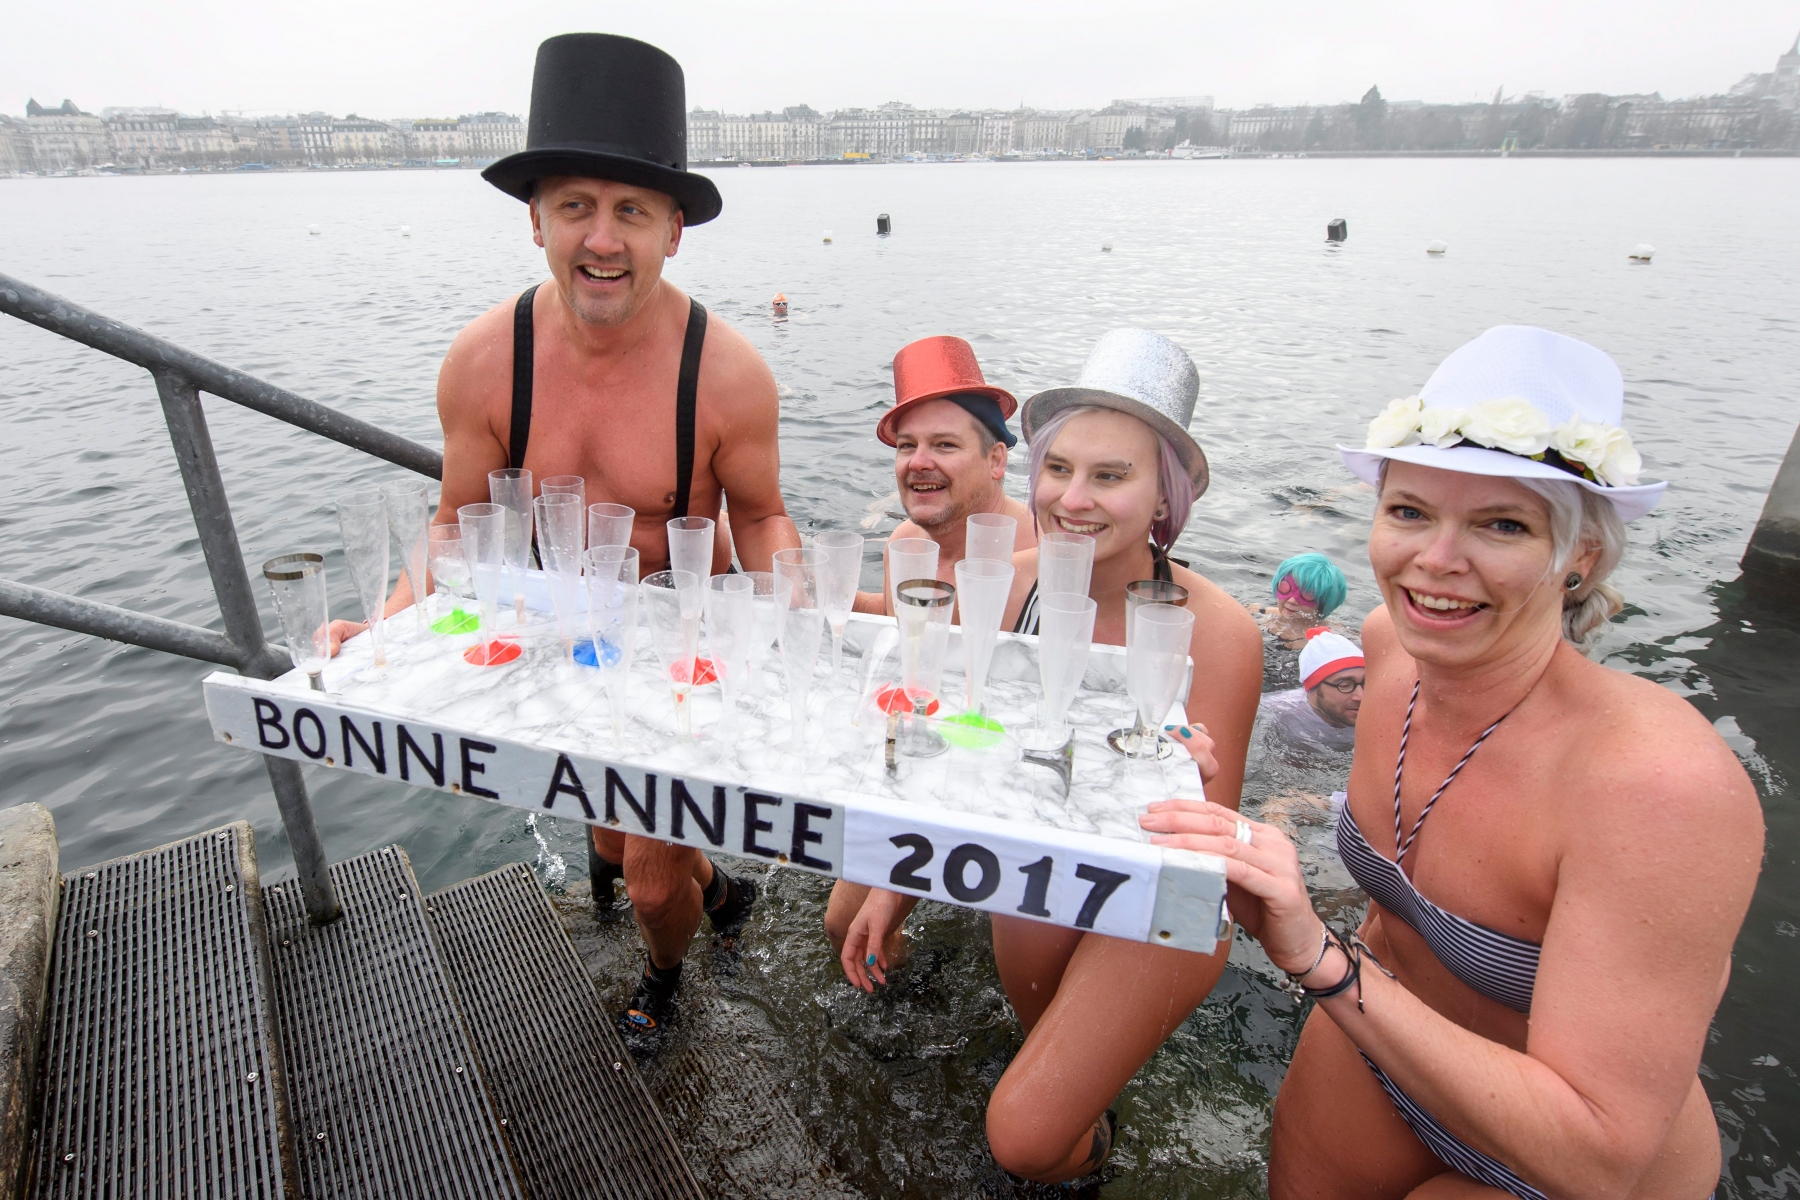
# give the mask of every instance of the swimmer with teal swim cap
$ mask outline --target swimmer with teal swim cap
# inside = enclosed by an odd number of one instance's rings
[[[1270,585],[1276,604],[1253,607],[1266,630],[1290,649],[1297,649],[1305,644],[1308,628],[1315,626],[1343,603],[1347,594],[1347,581],[1342,571],[1323,554],[1310,552],[1292,556],[1278,565]]]

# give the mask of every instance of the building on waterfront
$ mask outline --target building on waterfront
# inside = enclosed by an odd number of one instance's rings
[[[502,112],[481,112],[461,115],[458,119],[459,130],[467,149],[467,155],[478,164],[525,149],[526,127],[519,117]]]
[[[468,153],[468,141],[459,121],[453,118],[427,118],[393,121],[393,125],[401,134],[404,140],[406,159],[411,162],[436,162],[442,160],[459,160]]]
[[[109,164],[113,158],[110,135],[102,118],[82,111],[66,98],[59,108],[45,108],[33,99],[28,102],[25,121],[34,171],[51,173],[85,170]]]
[[[0,178],[30,172],[33,168],[28,132],[23,121],[0,113]]]

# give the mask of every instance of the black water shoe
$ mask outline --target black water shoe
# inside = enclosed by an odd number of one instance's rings
[[[748,922],[758,894],[756,883],[748,878],[731,876],[714,862],[712,880],[702,892],[703,907],[723,948],[734,948],[736,940]]]
[[[679,986],[682,964],[663,971],[647,960],[646,966],[629,1003],[618,1019],[618,1027],[629,1048],[638,1053],[654,1053],[660,1046],[676,1014],[675,995]]]

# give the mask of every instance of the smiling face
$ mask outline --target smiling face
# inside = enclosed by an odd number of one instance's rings
[[[1165,504],[1159,479],[1160,445],[1150,426],[1135,417],[1111,409],[1080,413],[1069,419],[1045,454],[1035,489],[1036,516],[1041,531],[1083,534],[1096,539],[1096,562],[1147,544],[1152,522],[1163,512]]]
[[[1318,613],[1317,598],[1304,590],[1291,575],[1283,578],[1277,586],[1277,608],[1282,617],[1292,620],[1308,620],[1316,617]]]
[[[1389,465],[1370,535],[1369,558],[1403,648],[1414,657],[1441,667],[1478,665],[1534,650],[1559,638],[1562,588],[1550,577],[1553,549],[1549,507],[1541,497],[1513,480],[1448,471],[1395,461]],[[1589,547],[1564,569],[1588,573],[1598,550]]]
[[[910,520],[928,532],[952,528],[972,513],[997,510],[1008,457],[1006,446],[996,440],[983,452],[983,431],[974,417],[954,402],[940,399],[907,404],[893,426],[896,444],[895,473],[899,495]]]
[[[681,212],[672,197],[648,188],[589,178],[553,177],[540,181],[529,204],[535,243],[544,248],[549,267],[571,310],[585,323],[610,326],[622,325],[638,312],[653,293],[660,279],[662,261],[676,254],[683,226]]]

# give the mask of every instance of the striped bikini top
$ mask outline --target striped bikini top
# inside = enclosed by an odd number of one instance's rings
[[[1402,734],[1395,775],[1394,792],[1396,860],[1389,860],[1376,851],[1361,831],[1347,805],[1339,813],[1336,844],[1346,868],[1361,888],[1385,909],[1412,926],[1449,971],[1476,992],[1520,1012],[1529,1013],[1542,947],[1491,929],[1440,908],[1424,897],[1403,870],[1404,856],[1414,842],[1426,817],[1466,764],[1511,710],[1487,728],[1459,761],[1423,808],[1409,835],[1401,839],[1400,784],[1410,727],[1420,687],[1416,681]]]

